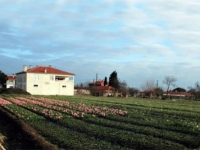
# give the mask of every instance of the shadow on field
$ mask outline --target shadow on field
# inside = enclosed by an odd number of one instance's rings
[[[5,148],[9,150],[39,150],[57,150],[57,148],[53,145],[52,145],[40,137],[40,135],[32,128],[17,118],[6,111],[0,106],[0,133],[1,133],[6,137],[5,144]]]

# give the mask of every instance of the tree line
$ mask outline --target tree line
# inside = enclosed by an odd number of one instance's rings
[[[110,75],[108,80],[106,76],[104,80],[104,85],[105,87],[108,83],[109,81],[109,86],[111,86],[115,88],[116,92],[119,92],[123,94],[124,95],[134,96],[135,95],[139,92],[139,89],[135,87],[129,87],[126,81],[125,80],[121,80],[119,79],[116,71],[113,71]],[[178,80],[173,76],[165,76],[165,77],[162,82],[163,82],[164,85],[166,85],[167,91],[166,90],[167,94],[168,94],[170,87],[176,87],[176,88],[172,90],[174,91],[183,92],[187,92],[193,94],[195,99],[200,99],[200,86],[199,82],[197,82],[192,86],[188,87],[188,90],[183,89],[185,88],[177,87],[176,86],[175,82]],[[157,96],[162,96],[164,90],[163,89],[163,88],[158,86],[154,80],[147,80],[141,85],[141,89],[146,92],[149,96],[149,98],[152,94],[152,92]],[[0,70],[0,86],[1,84],[4,88],[5,87],[7,76],[5,73]],[[83,87],[89,87],[89,82],[84,82],[86,83],[81,83],[76,86]]]
[[[109,86],[111,86],[115,88],[116,92],[122,93],[123,97],[124,96],[128,94],[130,96],[136,96],[140,90],[138,89],[140,88],[133,87],[129,87],[126,81],[124,80],[120,80],[117,75],[117,73],[118,72],[114,71],[110,74],[109,78],[108,80],[106,76],[104,79],[104,86],[106,86],[109,81]],[[173,88],[175,88],[171,91],[183,92],[187,92],[193,94],[195,99],[199,99],[200,97],[200,84],[197,82],[194,87],[188,87],[188,90],[184,89],[185,88],[177,87],[176,84],[177,78],[173,76],[165,76],[162,82],[166,87],[166,92],[168,96],[168,94],[170,89]],[[158,82],[157,84],[154,80],[147,80],[142,84],[140,89],[145,92],[145,95],[143,96],[146,96],[150,98],[157,97],[162,97],[164,92],[163,87],[158,86]],[[82,83],[77,86],[82,85],[82,87],[88,87],[88,84],[89,82],[85,83]]]

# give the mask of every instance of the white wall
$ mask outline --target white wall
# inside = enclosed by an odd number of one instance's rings
[[[6,88],[15,88],[15,80],[7,80],[6,83]]]
[[[27,84],[26,91],[34,95],[70,95],[70,96],[74,95],[74,76],[70,76],[73,77],[73,80],[69,80],[69,76],[65,75],[57,75],[49,74],[43,74],[27,73]],[[55,76],[62,76],[67,78],[65,80],[57,81],[55,80]],[[50,75],[52,76],[53,75],[53,81],[50,77]]]

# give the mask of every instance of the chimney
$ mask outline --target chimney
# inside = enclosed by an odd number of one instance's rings
[[[47,73],[47,69],[45,67],[44,72],[45,73]]]
[[[27,71],[27,67],[28,66],[24,65],[23,70],[25,73]]]
[[[48,66],[51,67],[51,65]]]
[[[31,66],[30,64],[29,69],[32,69],[32,65]]]

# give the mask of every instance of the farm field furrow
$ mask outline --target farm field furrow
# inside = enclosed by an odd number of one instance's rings
[[[13,114],[18,116],[19,117],[25,122],[35,128],[41,135],[42,136],[48,140],[53,144],[58,146],[59,149],[93,149],[95,145],[96,146],[99,146],[95,148],[98,149],[103,149],[107,147],[107,148],[114,149],[120,149],[120,147],[119,146],[111,145],[110,143],[103,141],[97,140],[91,137],[86,136],[69,128],[59,125],[60,124],[52,120],[52,119],[42,115],[39,115],[35,113],[20,106],[14,105],[5,108]]]
[[[55,145],[60,149],[77,149],[81,147],[84,149],[106,149],[106,147],[110,149],[190,149],[196,149],[200,147],[200,143],[199,114],[200,103],[197,101],[171,101],[139,99],[129,99],[97,97],[75,97],[53,96],[18,96],[13,95],[9,97],[2,95],[2,98],[9,103],[2,104],[2,107],[28,124],[38,131],[39,134],[51,143]],[[173,104],[173,108],[169,106]],[[190,107],[186,107],[188,104]]]
[[[152,138],[149,134],[146,138],[144,134],[139,134],[132,132],[128,132],[123,129],[122,131],[118,129],[118,130],[109,127],[109,128],[92,124],[84,123],[83,121],[77,120],[70,120],[72,119],[67,116],[62,115],[63,118],[64,119],[56,121],[60,124],[62,124],[62,127],[66,127],[72,129],[77,132],[83,133],[87,133],[87,137],[89,134],[89,137],[95,137],[96,139],[100,139],[105,140],[114,144],[117,142],[120,146],[130,148],[137,148],[135,149],[142,148],[146,148],[141,146],[140,147],[128,144],[137,140],[135,139],[139,139],[143,138],[143,140],[146,139],[146,142],[152,149],[155,144],[156,146],[156,143],[167,143],[163,145],[163,148],[169,147],[168,146],[169,143],[172,145],[174,144],[172,143],[166,141],[162,141],[162,139],[156,139],[155,136],[153,141]],[[33,111],[38,114],[43,115],[43,108],[39,106],[31,107],[30,108],[30,103],[27,107],[24,105],[21,107],[25,107],[31,111]],[[116,139],[110,138],[116,135],[116,137],[119,133],[125,137],[125,139],[119,139],[121,138]],[[61,116],[56,111],[52,110],[51,113],[51,114],[55,114]],[[53,119],[51,115],[46,115],[45,116],[50,118],[48,119]],[[17,99],[13,100],[13,99],[10,101],[15,102],[13,101],[18,101]],[[136,142],[139,143],[141,145],[139,141]],[[54,118],[57,118],[55,115]],[[26,99],[26,101],[30,101]],[[103,133],[101,132],[104,131]]]
[[[151,127],[147,127],[147,125],[144,129],[144,127],[136,126],[135,125],[118,122],[115,121],[115,122],[109,120],[105,118],[103,118],[85,117],[81,120],[87,123],[104,126],[105,127],[109,127],[114,129],[130,131],[134,133],[137,133],[146,135],[150,135],[174,142],[174,141],[184,145],[187,146],[191,146],[191,144],[189,142],[197,138],[195,137],[197,136],[185,135],[187,134],[176,133],[168,131],[163,130],[155,129]],[[38,110],[34,112],[41,114],[42,114],[43,110],[43,107],[45,108],[46,104],[45,106],[40,107],[38,106],[33,108],[33,106],[30,107],[30,103],[27,108],[32,111],[34,111],[34,109]],[[55,111],[57,109],[57,110],[62,112],[62,110],[60,107],[53,107]],[[74,128],[74,130],[78,131],[78,129],[76,129],[72,126],[69,126],[69,128]],[[53,112],[53,111],[51,112],[58,115],[58,112]],[[196,142],[195,145],[193,143],[193,146],[195,146],[198,144]],[[79,123],[74,123],[80,125],[80,121]],[[27,99],[23,99],[23,100],[28,101]],[[30,102],[36,103],[30,100]],[[79,132],[83,132],[82,130]],[[41,103],[37,103],[38,104],[40,104]],[[39,110],[40,113],[38,113]],[[176,135],[176,136],[173,135],[177,134]],[[98,137],[97,137],[95,138],[100,138]],[[60,113],[59,115],[61,115]]]

